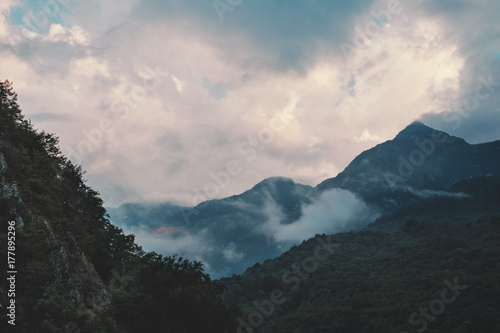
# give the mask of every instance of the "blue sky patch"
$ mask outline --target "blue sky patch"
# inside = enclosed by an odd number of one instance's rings
[[[211,82],[208,78],[204,77],[203,80],[203,84],[206,89],[218,100],[222,99],[226,97],[227,93],[226,89],[219,83],[215,83]]]
[[[70,8],[56,2],[47,2],[31,0],[22,0],[20,6],[10,8],[10,14],[8,18],[9,25],[20,26],[39,34],[43,34],[48,32],[52,24],[60,24],[64,26],[68,26],[64,21],[64,16],[71,14]],[[67,5],[75,5],[76,3],[71,2]]]
[[[350,81],[349,82],[347,86],[348,89],[349,87],[349,89],[354,87],[356,84],[356,82],[354,76],[352,76]]]

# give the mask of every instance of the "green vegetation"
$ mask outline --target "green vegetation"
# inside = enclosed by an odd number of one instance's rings
[[[244,314],[241,318],[256,332],[293,332],[297,333],[322,332],[416,332],[425,328],[427,332],[500,332],[500,277],[500,218],[493,218],[472,223],[452,224],[439,224],[407,222],[401,231],[394,232],[372,231],[360,231],[333,235],[328,237],[319,235],[293,248],[278,258],[250,268],[243,275],[221,280],[227,287],[226,300],[240,302],[244,307]],[[428,310],[431,320],[427,320],[420,313],[420,308],[427,309],[432,301],[440,299],[441,293],[447,286],[446,279],[450,284],[466,285],[467,289],[458,291],[459,295],[442,310],[439,306],[439,301],[433,303],[435,315]],[[325,261],[313,259],[320,243],[338,244]],[[273,290],[281,290],[286,301],[269,303]],[[449,290],[445,295],[450,298],[454,295]],[[412,323],[408,322],[413,313]],[[326,255],[318,252],[319,257]]]
[[[175,257],[164,257],[155,253],[146,253],[134,242],[134,235],[124,235],[122,230],[111,224],[98,193],[85,184],[84,171],[61,154],[56,135],[37,131],[30,122],[23,117],[11,84],[6,81],[0,83],[0,153],[6,162],[0,173],[0,233],[7,233],[8,221],[16,220],[16,268],[18,272],[16,284],[16,327],[19,332],[146,332],[158,331],[179,332],[199,332],[204,328],[209,331],[226,332],[235,330],[234,318],[238,313],[238,307],[224,305],[221,298],[224,288],[219,282],[211,280],[199,263]],[[13,327],[6,323],[7,281],[3,277],[0,287],[1,320],[0,330],[5,332]],[[7,243],[1,240],[0,258],[7,259]]]

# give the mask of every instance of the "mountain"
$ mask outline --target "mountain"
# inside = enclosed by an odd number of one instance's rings
[[[425,214],[435,219],[439,210],[444,219],[466,220],[495,215],[497,210],[492,198],[486,198],[490,203],[487,210],[483,209],[484,202],[476,196],[482,194],[478,182],[486,184],[500,175],[500,141],[472,145],[461,139],[431,128],[420,122],[413,122],[394,138],[360,154],[336,177],[324,181],[315,188],[295,183],[290,179],[280,177],[268,178],[244,193],[227,198],[203,202],[195,207],[181,207],[170,204],[125,204],[117,209],[108,209],[113,223],[137,235],[142,241],[157,244],[157,251],[179,251],[184,255],[203,261],[212,275],[217,277],[240,273],[253,264],[281,254],[285,250],[318,233],[340,232],[363,228],[378,218],[376,222],[367,227],[388,230],[398,230],[409,218],[425,219]],[[296,237],[285,242],[280,234],[295,229],[305,231],[300,239]],[[187,249],[174,245],[192,243]],[[468,207],[467,216],[459,216],[465,214],[463,207]],[[468,179],[470,187],[462,187]],[[346,214],[353,217],[345,218]]]
[[[111,221],[117,225],[125,227],[136,227],[147,224],[149,228],[155,229],[164,226],[168,218],[188,208],[187,207],[166,202],[167,203],[126,203],[121,205],[117,208],[106,208],[107,212],[110,216]]]
[[[340,174],[333,178],[325,180],[316,187],[320,192],[333,188],[340,188],[348,190],[360,195],[365,201],[381,208],[383,212],[387,213],[427,196],[421,191],[430,191],[449,190],[453,184],[461,180],[473,177],[486,176],[500,176],[500,141],[473,145],[460,138],[455,137],[441,131],[433,129],[420,122],[414,122],[398,134],[394,139],[378,145],[358,155]]]
[[[500,297],[500,281],[498,277],[500,248],[500,141],[474,145],[416,122],[407,127],[393,139],[364,152],[354,159],[344,171],[334,178],[326,180],[317,186],[317,198],[333,190],[342,189],[355,193],[380,214],[377,219],[360,230],[327,235],[319,234],[290,249],[278,257],[251,266],[243,274],[221,279],[227,288],[225,301],[236,301],[244,307],[244,315],[238,318],[239,330],[265,332],[446,332],[500,332],[500,309],[497,304]]]
[[[284,249],[271,238],[264,228],[267,221],[279,214],[279,223],[289,224],[301,217],[303,206],[310,204],[317,193],[313,187],[295,183],[290,178],[274,177],[260,182],[251,189],[241,194],[222,199],[206,201],[194,207],[189,208],[171,205],[125,204],[116,209],[108,209],[112,222],[128,231],[142,235],[147,239],[164,240],[166,246],[173,242],[186,244],[192,242],[193,246],[185,250],[183,255],[189,254],[205,263],[209,272],[216,277],[242,272],[249,266],[282,253]]]

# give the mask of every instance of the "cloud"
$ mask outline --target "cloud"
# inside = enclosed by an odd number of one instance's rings
[[[109,68],[109,64],[104,60],[94,57],[86,57],[82,58],[74,59],[71,66],[72,68],[72,72],[76,75],[85,76],[83,77],[90,78],[100,77],[103,78],[110,78],[111,76]]]
[[[47,112],[49,113],[40,113],[34,114],[29,117],[32,122],[36,123],[49,122],[68,122],[74,120],[73,115],[69,114],[64,115],[60,114],[58,114]]]
[[[278,206],[277,206],[269,200],[263,212],[268,216],[268,221],[260,227],[256,230],[272,238],[278,243],[289,245],[290,244],[296,244],[302,241],[323,233],[328,234],[343,232],[363,227],[374,220],[377,216],[367,204],[355,194],[349,191],[341,189],[334,189],[323,192],[312,204],[303,207],[301,219],[289,224],[283,224],[283,214]]]
[[[317,52],[326,44],[333,46],[345,39],[349,36],[351,22],[357,15],[368,14],[367,10],[374,1],[370,0],[362,0],[347,2],[341,0],[323,1],[315,1],[311,3],[295,0],[286,3],[276,0],[262,2],[246,1],[223,16],[225,20],[221,21],[212,1],[202,2],[190,0],[180,2],[174,1],[142,0],[131,12],[133,18],[142,21],[155,22],[167,20],[174,20],[179,17],[190,18],[186,27],[199,35],[202,31],[210,31],[209,39],[226,39],[230,44],[242,39],[244,49],[251,48],[257,50],[252,56],[241,59],[242,52],[240,48],[224,46],[221,54],[225,59],[233,61],[245,61],[243,65],[279,71],[295,71],[304,74],[308,66],[316,60]]]
[[[414,188],[407,186],[399,186],[398,188],[410,193],[418,197],[428,199],[426,198],[441,197],[454,198],[461,199],[470,198],[470,195],[467,194],[462,192],[450,192],[439,190],[438,191],[432,190],[415,190]]]
[[[246,1],[225,14],[222,23],[211,1],[110,0],[97,6],[91,2],[79,2],[50,17],[45,29],[30,32],[23,30],[22,20],[35,10],[28,2],[2,1],[0,21],[0,70],[5,78],[14,81],[20,104],[29,118],[37,119],[37,114],[53,115],[43,118],[43,129],[60,135],[63,152],[86,169],[90,185],[100,192],[108,206],[117,206],[124,201],[143,200],[172,200],[191,205],[196,192],[212,181],[210,174],[225,170],[229,161],[237,161],[243,170],[216,194],[221,198],[242,192],[267,177],[281,175],[312,186],[338,174],[356,156],[377,142],[393,138],[399,131],[414,120],[423,117],[425,122],[474,142],[497,139],[500,135],[498,94],[494,94],[467,117],[462,117],[460,127],[442,117],[447,112],[453,112],[453,104],[474,93],[480,75],[500,80],[498,28],[492,24],[500,12],[495,1],[484,1],[477,5],[465,2],[402,1],[402,13],[387,19],[377,17],[389,9],[386,1],[268,1],[262,2]],[[286,110],[294,117],[267,142],[271,120]],[[344,58],[342,43],[361,46]],[[255,155],[239,153],[244,144],[248,150],[253,142]],[[375,23],[378,28],[376,33],[365,30]],[[112,130],[103,131],[102,125],[111,122]],[[60,122],[71,115],[71,122]]]
[[[161,254],[167,255],[178,254],[178,255],[202,262],[208,270],[210,267],[204,258],[209,255],[214,249],[208,236],[208,230],[201,230],[195,234],[191,234],[177,230],[168,232],[162,229],[156,232],[149,229],[147,226],[142,225],[137,227],[120,226],[123,230],[125,234],[134,234],[136,242],[142,246],[145,251],[154,251]]]
[[[354,137],[354,140],[357,141],[376,141],[380,142],[384,140],[383,139],[375,135],[369,134],[371,133],[367,130],[365,130],[360,134],[362,135]]]
[[[181,95],[183,92],[183,88],[184,90],[185,83],[183,82],[173,75],[171,75],[171,77],[175,84],[177,92],[178,91]]]
[[[226,246],[222,252],[223,256],[227,261],[232,262],[241,260],[244,256],[244,254],[239,252],[237,252],[237,246],[233,241]]]
[[[48,34],[43,38],[44,41],[55,42],[63,41],[72,45],[88,45],[90,41],[90,36],[85,30],[78,26],[74,26],[70,28],[66,28],[59,24],[51,24]]]
[[[491,87],[495,89],[488,97],[478,101],[477,105],[471,104],[476,92],[477,87],[481,84],[481,78],[487,79],[491,76],[494,82],[500,82],[500,60],[496,56],[500,47],[500,27],[493,23],[500,13],[500,2],[487,0],[473,1],[423,1],[420,10],[433,19],[441,22],[442,34],[447,40],[451,40],[456,46],[456,51],[464,60],[464,67],[460,74],[460,89],[458,93],[447,97],[446,101],[438,111],[423,115],[422,120],[431,125],[446,131],[453,135],[466,138],[470,143],[477,143],[498,140],[500,133],[500,102],[499,85]]]

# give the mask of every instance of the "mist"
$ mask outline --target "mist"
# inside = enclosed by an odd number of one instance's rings
[[[349,191],[341,189],[334,189],[323,192],[312,204],[303,207],[301,218],[293,223],[287,224],[280,223],[283,219],[283,213],[280,207],[272,202],[267,203],[264,211],[269,217],[268,221],[259,228],[259,231],[269,236],[278,244],[296,244],[302,241],[323,233],[330,234],[362,228],[374,220],[377,216],[374,210],[355,194]]]

